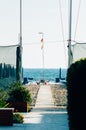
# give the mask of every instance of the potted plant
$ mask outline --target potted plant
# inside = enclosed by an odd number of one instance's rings
[[[28,89],[27,91],[26,88],[22,86],[23,85],[19,82],[15,82],[17,83],[13,84],[13,86],[11,86],[8,92],[8,97],[7,102],[9,103],[9,107],[13,107],[14,109],[14,111],[23,112],[27,112],[28,110],[28,105],[30,105],[31,101],[31,96]]]

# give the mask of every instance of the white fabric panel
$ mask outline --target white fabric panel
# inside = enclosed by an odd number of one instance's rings
[[[11,64],[9,65],[16,66],[16,53],[17,45],[13,46],[0,46],[0,63]]]
[[[76,61],[81,59],[82,58],[86,58],[86,43],[77,43],[71,46],[73,47],[71,47],[72,53],[72,63],[74,63]]]

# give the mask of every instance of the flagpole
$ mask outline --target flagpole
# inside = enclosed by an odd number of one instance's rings
[[[41,40],[42,44],[42,48],[41,46],[42,52],[42,61],[43,73],[43,81],[44,79],[44,33],[42,32],[40,32],[38,33],[42,35],[41,39],[42,41]]]
[[[43,41],[41,42],[43,42],[42,53],[42,57],[43,61],[42,59],[43,63],[43,71],[44,69],[44,39],[43,34],[42,32],[42,37]],[[43,75],[43,80],[44,78],[44,73]]]
[[[72,17],[72,0],[69,0],[69,33],[68,46],[68,67],[70,67],[71,63],[71,32],[72,28],[71,30]]]

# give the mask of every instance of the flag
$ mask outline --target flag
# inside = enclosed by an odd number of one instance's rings
[[[44,45],[43,41],[43,37],[41,40],[41,49],[43,49]]]

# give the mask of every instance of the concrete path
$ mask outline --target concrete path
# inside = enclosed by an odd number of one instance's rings
[[[54,105],[54,103],[52,97],[50,86],[46,85],[42,85],[40,88],[37,98],[36,104],[35,107],[53,107]]]
[[[0,127],[0,130],[69,130],[68,127],[67,113],[66,110],[57,109],[54,105],[51,93],[50,86],[46,85],[44,85],[40,87],[40,90],[39,90],[37,99],[35,107],[33,108],[31,112],[27,113],[20,113],[25,117],[24,119],[24,123],[22,124],[13,124],[13,126],[9,127]]]

